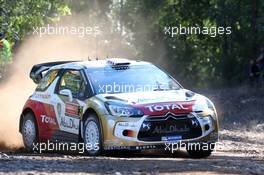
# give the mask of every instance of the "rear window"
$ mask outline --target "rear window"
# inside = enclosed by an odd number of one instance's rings
[[[50,70],[52,71],[48,71],[45,75],[40,81],[40,82],[37,87],[36,90],[37,91],[45,91],[54,80],[57,76],[58,72],[58,70]]]

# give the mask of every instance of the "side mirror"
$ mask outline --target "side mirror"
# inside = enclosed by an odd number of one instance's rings
[[[67,96],[68,97],[70,102],[74,101],[73,100],[73,97],[72,92],[68,89],[64,89],[60,90],[59,94],[62,95]]]

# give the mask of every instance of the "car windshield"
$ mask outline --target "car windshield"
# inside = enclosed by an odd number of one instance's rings
[[[119,67],[113,67],[109,66],[100,68],[92,69],[86,69],[86,72],[93,86],[93,87],[97,94],[102,94],[125,93],[141,92],[150,91],[161,91],[176,90],[181,88],[179,84],[167,74],[157,67],[151,64],[149,65],[134,65]]]

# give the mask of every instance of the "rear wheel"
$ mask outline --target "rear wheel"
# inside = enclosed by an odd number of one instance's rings
[[[33,114],[31,113],[26,113],[24,117],[23,116],[22,129],[22,133],[23,141],[25,148],[29,151],[33,151],[34,145],[35,144],[36,144],[38,140],[37,137],[37,128],[35,118]]]
[[[186,148],[189,155],[193,158],[204,158],[210,156],[214,149],[214,144],[212,143],[190,143],[187,148]]]
[[[84,142],[86,150],[88,154],[94,156],[99,155],[102,151],[102,137],[99,120],[95,114],[89,114],[88,118],[85,120],[84,127],[84,135],[83,133],[84,138]]]

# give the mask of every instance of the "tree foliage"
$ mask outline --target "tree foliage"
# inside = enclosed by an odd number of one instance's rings
[[[74,15],[82,13],[94,24],[99,23],[104,33],[103,38],[99,38],[101,43],[110,43],[108,51],[118,50],[112,48],[114,40],[122,41],[117,45],[124,51],[128,47],[132,48],[136,56],[141,59],[146,59],[161,65],[186,84],[191,84],[190,82],[199,86],[204,86],[209,84],[220,85],[235,84],[245,80],[248,72],[249,60],[256,58],[259,53],[258,50],[263,44],[264,34],[264,16],[263,12],[264,2],[259,0],[177,0],[107,0],[22,0],[18,1],[4,0],[0,0],[0,30],[6,32],[9,39],[14,43],[18,38],[21,40],[29,34],[35,26],[42,26],[48,23],[59,20],[61,15]],[[176,35],[172,37],[164,32],[165,27],[179,27],[180,25],[184,26],[205,27],[231,27],[232,34],[228,35],[217,35],[214,37],[202,34],[196,34]]]
[[[47,23],[57,19],[59,16],[64,15],[70,14],[70,10],[67,5],[63,1],[59,0],[22,0],[16,1],[4,0],[0,0],[0,15],[1,13],[0,22],[0,31],[5,33],[7,38],[14,44],[18,40],[22,39],[29,33],[33,31],[33,27],[42,26]]]
[[[195,82],[201,86],[209,84],[216,84],[214,85],[224,84],[237,83],[245,79],[247,74],[249,61],[251,59],[255,59],[258,53],[258,49],[263,43],[263,21],[264,17],[263,12],[263,8],[264,2],[257,0],[250,1],[224,0],[202,0],[198,1],[194,0],[160,0],[156,1],[146,0],[135,0],[133,1],[126,1],[125,6],[125,10],[127,13],[125,17],[125,23],[127,27],[133,34],[132,42],[141,57],[164,63],[168,62],[167,68],[178,77],[186,82]],[[178,26],[181,25],[186,26],[231,27],[232,31],[231,35],[219,35],[212,37],[205,35],[191,34],[193,35],[179,35],[172,37],[164,34],[164,27],[169,26]]]

